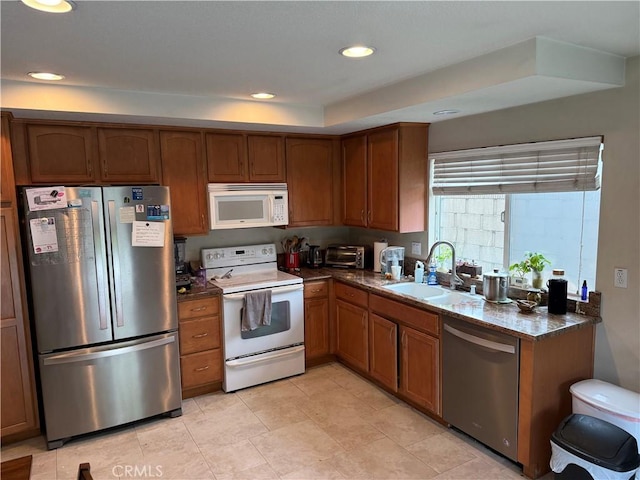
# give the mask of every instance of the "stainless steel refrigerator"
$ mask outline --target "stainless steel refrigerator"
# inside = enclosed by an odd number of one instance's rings
[[[27,248],[30,274],[30,283],[48,448],[58,448],[70,437],[119,425],[163,413],[181,415],[181,403],[174,254],[169,191],[165,186],[78,187],[50,186],[23,189]]]

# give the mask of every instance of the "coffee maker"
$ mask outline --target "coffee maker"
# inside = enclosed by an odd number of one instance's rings
[[[392,273],[392,266],[400,266],[400,273],[402,276],[404,269],[404,258],[405,248],[398,246],[390,246],[383,249],[380,253],[381,274]]]
[[[322,266],[322,255],[319,245],[309,245],[309,249],[307,253],[307,265],[312,268],[318,268]]]
[[[186,237],[174,237],[174,255],[176,279],[176,288],[190,288],[191,283],[190,278],[188,262],[186,260]]]

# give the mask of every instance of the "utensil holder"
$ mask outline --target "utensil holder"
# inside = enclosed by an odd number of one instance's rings
[[[300,263],[299,252],[292,252],[288,253],[285,253],[285,267],[290,270],[298,270],[300,266]]]

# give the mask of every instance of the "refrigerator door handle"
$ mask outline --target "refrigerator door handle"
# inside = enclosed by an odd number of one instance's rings
[[[111,261],[112,273],[111,277],[114,293],[114,312],[117,327],[124,327],[124,320],[122,310],[122,295],[120,282],[121,274],[118,246],[117,225],[115,207],[115,202],[112,200],[108,200],[108,214],[110,227],[111,249]]]
[[[96,281],[98,293],[99,327],[102,331],[108,329],[107,321],[106,304],[108,296],[108,283],[106,277],[106,271],[103,259],[102,239],[101,238],[102,229],[99,220],[102,214],[99,210],[99,203],[94,200],[91,203],[91,207],[93,226],[94,254],[96,261]]]
[[[134,352],[136,352],[169,344],[174,343],[176,339],[175,335],[134,345],[86,353],[62,353],[58,355],[46,357],[43,361],[43,365],[55,365],[81,362],[89,360],[98,359]]]

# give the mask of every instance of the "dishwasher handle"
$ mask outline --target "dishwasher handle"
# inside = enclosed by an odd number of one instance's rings
[[[463,332],[445,323],[444,326],[444,330],[457,337],[470,343],[484,347],[494,351],[498,351],[510,354],[516,354],[516,348],[512,345],[505,344],[497,342]]]

